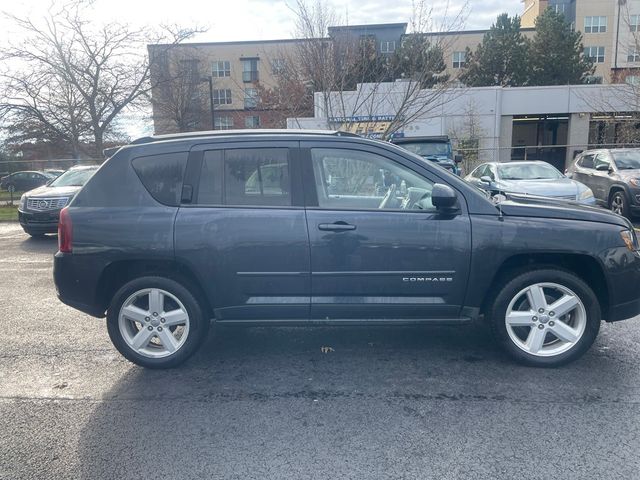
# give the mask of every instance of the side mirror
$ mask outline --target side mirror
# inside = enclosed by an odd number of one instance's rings
[[[433,205],[439,210],[456,210],[458,200],[455,192],[452,188],[447,185],[436,183],[433,187],[431,200]]]
[[[611,170],[611,166],[607,164],[598,164],[595,169],[598,171],[609,171]]]
[[[480,178],[480,182],[489,186],[493,183],[493,180],[488,176],[483,176]]]
[[[458,154],[454,155],[454,162],[457,164],[461,163],[463,160],[463,156],[461,154]]]

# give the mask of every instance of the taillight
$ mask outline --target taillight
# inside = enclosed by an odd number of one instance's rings
[[[58,237],[59,251],[63,253],[72,253],[72,223],[71,218],[68,211],[68,207],[66,207],[61,210],[59,217],[58,230]]]

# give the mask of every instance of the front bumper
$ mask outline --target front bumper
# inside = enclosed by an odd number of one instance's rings
[[[57,231],[60,210],[41,212],[36,212],[24,211],[19,209],[18,212],[19,222],[24,229],[32,232],[43,233],[56,233]]]

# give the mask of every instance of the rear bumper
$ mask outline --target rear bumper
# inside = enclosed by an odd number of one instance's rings
[[[53,274],[56,291],[58,299],[67,305],[78,310],[95,317],[102,318],[105,316],[105,309],[95,301],[96,283],[95,279],[87,274],[82,267],[82,265],[78,265],[77,258],[72,254],[65,254],[58,251],[54,257],[54,263]]]

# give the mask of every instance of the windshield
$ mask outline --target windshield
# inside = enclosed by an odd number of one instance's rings
[[[506,164],[498,166],[499,177],[503,180],[531,180],[554,179],[558,179],[564,177],[561,173],[551,165],[541,164],[515,164],[511,165]]]
[[[449,143],[443,142],[417,142],[415,143],[402,143],[400,146],[411,152],[421,156],[446,156],[448,157],[451,151],[451,147]]]
[[[640,151],[627,151],[623,152],[613,152],[614,160],[616,165],[619,170],[625,170],[640,169]]]
[[[87,169],[69,170],[64,173],[55,179],[49,186],[55,187],[82,186],[93,176],[97,169],[93,168]]]

